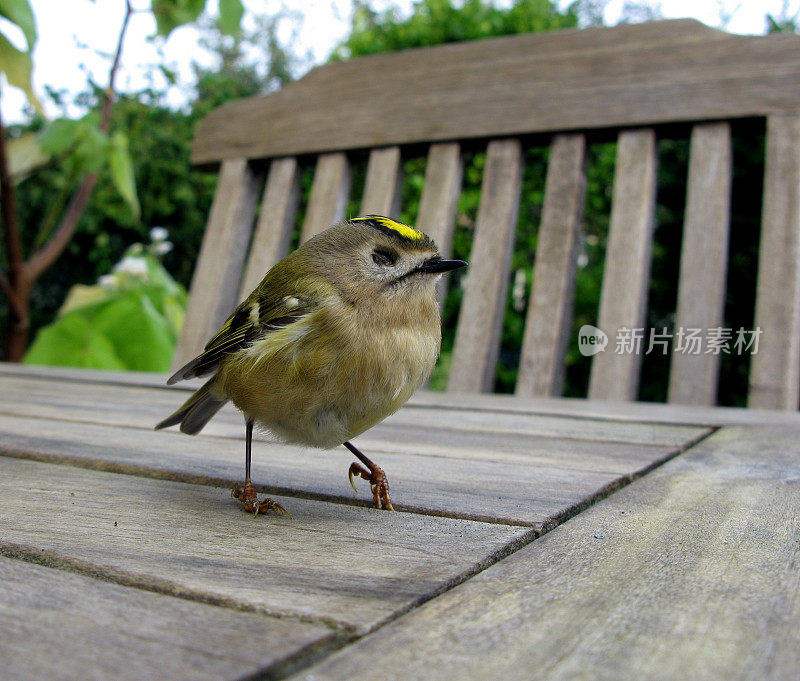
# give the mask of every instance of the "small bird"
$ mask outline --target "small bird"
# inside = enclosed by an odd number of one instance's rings
[[[251,446],[254,423],[283,441],[328,449],[344,444],[364,465],[353,462],[349,470],[350,485],[356,475],[370,482],[374,506],[393,511],[386,474],[349,442],[400,408],[429,376],[440,352],[441,328],[435,285],[441,274],[468,265],[463,260],[443,259],[432,239],[415,228],[383,216],[372,215],[345,220],[314,237],[271,268],[254,291],[234,311],[201,353],[168,379],[167,385],[191,378],[212,375],[176,412],[154,426],[157,430],[180,423],[181,432],[196,435],[229,399],[244,414],[246,430],[244,487],[237,485],[231,492],[247,512],[264,513],[270,510],[289,515],[282,506],[270,499],[259,500],[250,479]]]

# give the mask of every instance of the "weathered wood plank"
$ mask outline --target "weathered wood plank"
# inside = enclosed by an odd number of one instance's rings
[[[141,681],[145,679],[233,679],[257,673],[267,674],[307,646],[331,641],[336,635],[326,626],[231,610],[92,579],[88,577],[0,556],[0,656],[3,679],[18,681],[93,679],[115,679],[121,681]]]
[[[730,125],[726,123],[714,123],[694,126],[691,137],[688,183],[678,293],[677,315],[675,325],[678,330],[695,328],[705,330],[722,326],[724,309],[727,265],[732,171],[732,155]],[[684,404],[713,405],[716,401],[720,354],[691,354],[673,349],[669,382],[668,401]]]
[[[522,175],[522,151],[518,139],[494,140],[488,146],[479,208],[468,271],[465,280],[465,292],[460,312],[447,389],[454,392],[489,392],[493,386],[500,343],[502,321],[505,309],[510,265],[518,216]]]
[[[402,429],[420,427],[471,433],[495,434],[500,437],[507,433],[536,438],[541,441],[545,438],[669,446],[681,446],[706,431],[703,427],[666,425],[603,420],[586,417],[581,419],[519,412],[514,413],[485,410],[454,409],[430,404],[421,406],[408,405],[369,431],[368,438],[380,442],[387,442],[396,432],[401,452],[406,439],[402,434]],[[104,386],[54,379],[48,381],[5,377],[0,380],[0,412],[5,414],[143,428],[148,429],[166,414],[174,410],[186,397],[184,392],[173,389],[130,387],[114,385]],[[231,405],[227,405],[202,432],[241,438],[242,415]]]
[[[434,427],[414,428],[384,424],[381,437],[371,432],[353,442],[384,469],[391,483],[393,503],[396,509],[536,527],[548,526],[601,493],[622,484],[674,455],[681,448],[673,447],[549,438],[505,433],[501,435],[471,431],[461,432]],[[210,434],[192,438],[175,431],[158,432],[69,421],[54,422],[0,414],[0,454],[213,485],[232,486],[243,478],[244,443],[234,420],[209,426]],[[329,451],[311,450],[295,446],[258,442],[254,450],[252,476],[255,483],[279,494],[291,494],[348,503],[371,503],[368,486],[362,485],[355,494],[347,483],[347,469],[352,458],[342,447]]]
[[[351,168],[347,156],[343,153],[322,154],[318,157],[314,179],[301,233],[301,242],[304,242],[342,219],[344,215],[350,191],[351,179]]]
[[[225,157],[246,155],[257,158],[393,145],[600,128],[627,127],[691,120],[718,120],[800,110],[800,48],[794,35],[749,37],[731,36],[688,19],[609,28],[521,35],[377,55],[318,67],[299,81],[265,97],[240,100],[216,109],[201,123],[191,157],[196,163],[214,163]]]
[[[800,602],[797,597],[798,525],[800,521],[800,431],[732,428],[721,431],[702,444],[415,611],[292,678],[309,680],[426,678],[432,681],[494,679],[568,679],[583,678],[602,679],[759,679],[787,681],[796,677],[800,658]]]
[[[47,559],[131,585],[157,587],[160,592],[252,609],[270,614],[337,623],[363,632],[483,565],[495,551],[502,551],[526,535],[526,530],[492,524],[369,509],[302,499],[277,499],[292,512],[292,518],[273,516],[254,518],[238,509],[228,490],[0,457],[0,520],[4,529],[0,544],[4,551],[29,551]],[[42,522],[43,509],[47,509],[47,522]]]
[[[436,243],[443,257],[448,258],[452,255],[452,243],[455,226],[458,201],[461,192],[463,169],[463,158],[459,143],[440,143],[431,145],[428,154],[425,175],[416,226],[431,237]],[[438,283],[437,292],[441,305],[445,297],[450,277],[442,277]]]
[[[370,152],[360,215],[377,214],[395,218],[399,215],[403,174],[401,154],[398,146],[374,149]]]
[[[655,135],[651,128],[633,131],[625,131],[619,134],[614,183],[612,209],[598,320],[598,327],[609,336],[609,348],[593,357],[589,388],[589,398],[616,400],[632,400],[636,398],[642,355],[646,349],[617,353],[613,341],[620,329],[644,328],[649,278],[655,205],[657,161]]]
[[[533,286],[527,316],[516,391],[516,395],[533,396],[560,396],[563,388],[566,352],[571,328],[578,240],[581,228],[586,177],[585,172],[585,137],[581,135],[558,135],[552,141],[546,181],[542,219],[538,234]]]
[[[223,163],[190,290],[185,322],[173,358],[173,369],[177,369],[201,351],[207,341],[218,329],[237,304],[241,273],[253,225],[258,186],[262,178],[250,168],[246,159],[238,158]]]
[[[665,424],[718,427],[724,425],[800,425],[800,413],[753,408],[711,407],[635,402],[624,403],[574,398],[528,398],[502,394],[465,394],[420,390],[408,402],[411,407],[443,408],[478,412],[560,416],[580,419],[587,418],[614,423],[620,421],[650,424]],[[0,387],[5,377],[16,376],[31,376],[43,381],[62,379],[81,384],[89,383],[102,387],[113,385],[124,386],[156,387],[165,390],[175,390],[183,394],[200,386],[201,380],[187,381],[168,388],[163,385],[168,375],[155,373],[110,371],[12,364],[0,362]]]
[[[756,302],[755,326],[762,330],[758,352],[752,355],[748,406],[757,408],[797,410],[800,385],[800,115],[768,117],[761,235]]]
[[[252,242],[245,272],[239,292],[240,301],[246,298],[262,279],[268,270],[288,253],[299,200],[299,172],[297,160],[293,157],[274,159],[270,165],[269,174],[264,190],[259,216]]]

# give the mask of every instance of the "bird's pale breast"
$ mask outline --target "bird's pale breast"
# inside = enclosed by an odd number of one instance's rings
[[[329,449],[362,433],[398,409],[428,377],[438,356],[440,340],[438,308],[433,300],[420,305],[410,314],[399,317],[388,310],[365,315],[357,310],[325,307],[255,343],[252,347],[233,355],[221,369],[219,378],[225,392],[239,409],[284,440]]]

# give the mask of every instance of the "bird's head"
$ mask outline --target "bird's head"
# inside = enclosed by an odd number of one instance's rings
[[[319,245],[326,267],[339,286],[347,291],[350,299],[371,301],[401,299],[411,296],[427,295],[435,298],[435,285],[441,274],[468,265],[463,261],[442,258],[434,241],[422,232],[412,227],[383,216],[371,215],[351,219],[333,227],[321,235]]]

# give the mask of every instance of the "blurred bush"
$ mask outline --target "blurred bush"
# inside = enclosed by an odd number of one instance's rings
[[[172,356],[185,313],[186,290],[169,275],[161,263],[161,257],[172,249],[165,229],[158,227],[149,231],[153,242],[147,246],[138,243],[131,246],[109,274],[101,276],[96,285],[89,286],[78,284],[72,287],[54,322],[40,329],[23,361],[28,364],[38,364],[109,369],[165,372],[169,370]]]

